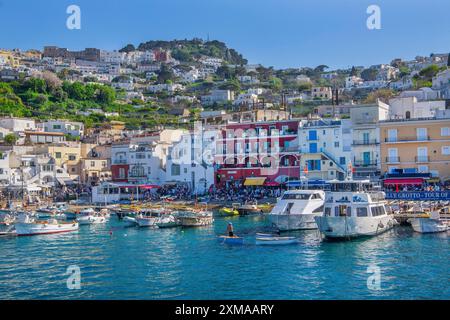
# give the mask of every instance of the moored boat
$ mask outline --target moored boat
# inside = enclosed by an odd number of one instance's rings
[[[156,223],[156,226],[159,228],[170,228],[177,227],[181,224],[180,223],[177,218],[174,215],[168,214],[165,215],[160,217]]]
[[[317,225],[314,218],[322,215],[325,197],[325,193],[320,190],[288,190],[283,194],[267,217],[268,219],[274,227],[281,231],[317,229]]]
[[[214,221],[212,212],[208,211],[187,211],[179,214],[178,217],[181,226],[186,227],[195,227],[211,225]]]
[[[106,218],[103,214],[98,213],[93,209],[91,207],[80,212],[81,213],[77,216],[76,221],[81,225],[101,224],[106,222]]]
[[[295,237],[257,237],[256,240],[256,245],[283,245],[294,244],[298,243],[298,239]]]
[[[444,221],[446,220],[441,219],[440,212],[435,210],[436,211],[432,211],[430,215],[426,217],[417,217],[408,219],[408,221],[411,225],[414,231],[420,233],[435,233],[444,232],[450,229],[449,221]],[[445,212],[442,208],[441,212]]]
[[[15,224],[16,235],[20,236],[37,235],[49,234],[62,233],[74,231],[78,230],[79,226],[77,222],[65,222],[59,221],[55,219],[51,219],[47,221],[39,221],[32,218],[27,215],[23,218],[19,220],[21,221]]]
[[[345,181],[340,181],[336,180],[330,181],[331,191],[327,191],[326,194],[323,216],[315,217],[319,230],[326,238],[335,239],[348,239],[366,236],[373,236],[378,235],[392,228],[396,223],[392,214],[387,214],[383,194],[379,192],[373,192],[373,187],[369,180],[353,180],[350,174]]]

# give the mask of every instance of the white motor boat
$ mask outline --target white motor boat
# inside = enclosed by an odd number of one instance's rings
[[[431,211],[430,217],[426,217],[411,218],[407,220],[412,225],[414,232],[425,233],[435,233],[444,232],[450,230],[450,226],[448,221],[442,220],[438,211]]]
[[[137,224],[136,217],[127,215],[122,218],[123,225],[124,224],[126,226],[136,226]]]
[[[90,208],[84,210],[80,212],[79,216],[75,220],[81,225],[101,224],[106,222],[106,218],[105,216],[101,214],[96,212],[94,209]]]
[[[268,218],[274,227],[281,231],[312,229],[317,229],[317,225],[314,219],[317,216],[322,216],[325,196],[324,191],[318,190],[290,190],[285,192],[269,214]]]
[[[154,210],[150,209],[151,210],[143,210],[138,213],[135,219],[138,226],[141,227],[157,227],[156,223],[158,222],[160,218],[162,213],[158,210]]]
[[[385,206],[384,194],[380,192],[371,192],[373,187],[369,180],[352,180],[351,175],[344,181],[333,180],[329,182],[332,190],[326,193],[323,216],[315,217],[319,230],[326,238],[343,239],[347,239],[364,236],[374,236],[391,229],[396,223],[392,214],[387,214]]]
[[[178,220],[174,215],[168,214],[169,215],[164,215],[160,217],[158,221],[156,222],[156,226],[159,228],[167,228],[178,227],[180,224]]]
[[[51,234],[69,232],[78,230],[79,226],[77,222],[65,222],[59,221],[55,219],[51,219],[47,221],[38,221],[31,217],[26,215],[20,218],[18,222],[15,225],[16,234],[19,236],[27,236],[34,235]]]

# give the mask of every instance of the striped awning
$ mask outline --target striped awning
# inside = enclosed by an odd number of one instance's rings
[[[264,185],[264,183],[266,179],[265,177],[249,177],[251,178],[246,178],[245,183],[244,181],[244,186],[260,186]]]

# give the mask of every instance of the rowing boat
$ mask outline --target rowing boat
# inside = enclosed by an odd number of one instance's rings
[[[298,239],[294,237],[257,237],[256,240],[256,245],[285,245],[298,243]]]
[[[237,245],[242,245],[244,241],[245,240],[241,237],[235,236],[232,237],[228,236],[219,236],[219,240],[222,244]]]

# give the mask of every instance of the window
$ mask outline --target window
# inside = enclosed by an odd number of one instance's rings
[[[335,148],[339,148],[339,142],[334,142],[334,146]]]
[[[379,216],[385,214],[385,210],[383,206],[378,206],[374,207],[371,207],[371,210],[372,216]]]
[[[442,155],[450,155],[450,146],[443,146],[441,152],[442,150]]]
[[[106,165],[106,161],[102,161],[102,167],[105,168],[107,164]]]
[[[75,161],[76,159],[76,155],[69,155],[68,159],[71,161]]]
[[[359,207],[357,208],[356,209],[357,213],[356,211],[358,217],[367,217],[368,215],[368,211],[366,207]]]
[[[450,127],[444,127],[442,128],[441,129],[441,136],[450,136]]]
[[[57,130],[61,129],[61,125],[53,125],[53,129],[56,130]]]
[[[120,179],[124,179],[125,177],[125,169],[123,168],[119,168],[119,177]]]
[[[319,160],[307,160],[306,163],[307,163],[307,167],[309,171],[320,171],[321,169],[321,161]]]
[[[180,165],[176,164],[172,164],[171,168],[171,172],[172,176],[179,176],[180,174]]]
[[[340,157],[339,161],[340,165],[345,165],[346,163],[346,158],[344,157]]]
[[[326,207],[324,211],[324,216],[330,216],[331,214],[331,208],[330,207]]]
[[[60,159],[61,157],[61,152],[56,152],[55,154],[55,158]]]
[[[285,200],[309,200],[310,196],[309,194],[293,194],[287,193],[289,194],[284,194],[282,199]]]
[[[95,167],[95,161],[91,161],[90,164],[91,167]]]

